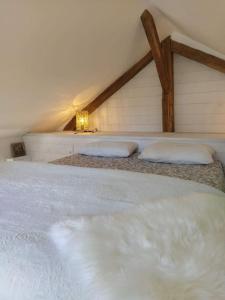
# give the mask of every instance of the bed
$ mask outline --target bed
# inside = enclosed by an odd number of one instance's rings
[[[218,196],[224,198],[224,193],[215,188],[206,185],[171,177],[118,170],[76,167],[72,166],[61,166],[50,164],[23,162],[0,163],[0,300],[71,300],[112,299],[107,297],[99,298],[95,295],[90,296],[80,283],[80,273],[72,272],[60,255],[49,236],[49,229],[56,223],[61,222],[81,216],[88,216],[109,215],[116,213],[126,212],[134,209],[138,206],[150,203],[156,203],[159,199],[180,197],[197,193],[205,193],[214,197]]]
[[[178,164],[156,163],[151,162],[138,159],[138,154],[136,153],[127,158],[114,158],[91,156],[77,154],[59,159],[52,162],[53,164],[77,166],[81,167],[114,169],[146,173],[161,175],[179,178],[187,180],[190,180],[208,185],[214,187],[223,191],[225,191],[225,180],[223,168],[221,161],[215,160],[213,164],[203,165],[186,165]]]

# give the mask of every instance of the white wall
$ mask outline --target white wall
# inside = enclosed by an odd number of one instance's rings
[[[22,138],[20,137],[10,137],[6,138],[6,137],[4,138],[0,138],[0,161],[7,159],[5,158],[9,158],[11,157],[11,153],[10,144],[13,143],[21,142],[22,140]]]
[[[93,128],[97,128],[103,131],[162,131],[162,108],[161,103],[162,93],[160,83],[157,74],[156,68],[154,63],[151,63],[134,78],[95,111],[90,117],[90,126]]]
[[[215,133],[225,132],[225,74],[213,70],[205,66],[179,56],[175,56],[175,116],[176,118],[175,125],[177,132],[217,132]]]
[[[177,55],[175,55],[174,63],[175,73],[175,128],[177,132],[225,132],[225,74],[215,71],[210,68]],[[91,127],[96,127],[100,130],[107,131],[162,131],[161,122],[161,89],[154,63],[153,62],[124,87],[107,101],[97,110],[91,116]]]

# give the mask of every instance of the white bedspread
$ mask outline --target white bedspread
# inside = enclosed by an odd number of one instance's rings
[[[93,169],[22,162],[0,163],[0,300],[71,300],[86,299],[78,283],[65,267],[48,235],[49,228],[52,224],[66,220],[78,215],[102,214],[128,210],[140,203],[144,203],[162,198],[174,197],[189,194],[195,192],[205,192],[223,195],[223,193],[207,186],[177,179],[154,175],[111,170]]]
[[[216,195],[196,193],[191,195],[174,198],[161,199],[156,202],[145,204],[129,212],[103,216],[78,217],[52,226],[51,236],[64,260],[75,275],[79,271],[81,284],[90,300],[225,300],[225,198]]]

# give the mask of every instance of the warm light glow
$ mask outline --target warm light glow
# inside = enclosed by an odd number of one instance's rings
[[[76,130],[82,130],[80,131],[87,130],[88,130],[89,123],[88,116],[88,111],[81,111],[76,113]]]

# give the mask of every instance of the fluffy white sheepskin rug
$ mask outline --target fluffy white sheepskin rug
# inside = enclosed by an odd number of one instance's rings
[[[68,258],[74,272],[79,272],[81,280],[88,295],[87,299],[110,300],[218,300],[225,300],[225,198],[209,194],[193,194],[192,196],[175,199],[167,199],[144,205],[133,212],[118,215],[86,217],[54,225],[51,231],[51,235],[64,258]]]

